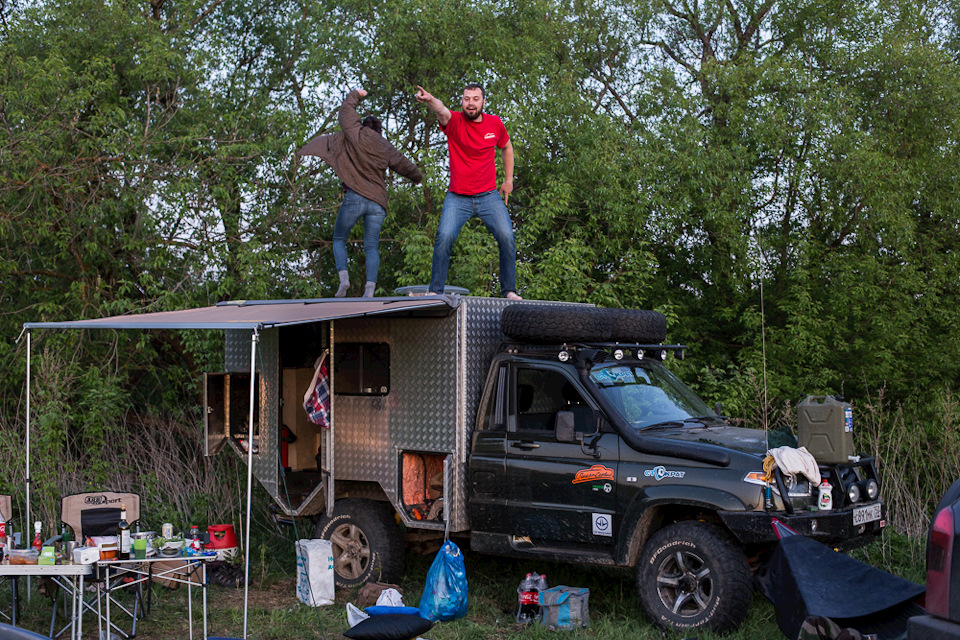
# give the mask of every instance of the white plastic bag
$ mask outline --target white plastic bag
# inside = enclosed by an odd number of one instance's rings
[[[370,617],[369,615],[351,603],[346,603],[346,609],[348,624],[351,628],[360,622]]]
[[[334,561],[331,541],[319,539],[301,539],[296,543],[297,555],[297,597],[301,602],[310,606],[320,606],[333,604],[335,597],[334,574]]]
[[[376,603],[377,606],[401,607],[404,606],[401,594],[395,589],[389,588],[382,591],[379,596]]]

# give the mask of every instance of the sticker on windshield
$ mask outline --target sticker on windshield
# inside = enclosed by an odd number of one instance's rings
[[[592,513],[593,527],[593,535],[599,536],[612,537],[612,518],[609,514],[596,513]]]
[[[615,476],[614,470],[603,465],[594,465],[589,468],[579,470],[572,481],[573,484],[603,480],[613,480]]]
[[[594,380],[599,383],[614,383],[619,382],[628,383],[634,381],[634,373],[629,369],[619,367],[615,368],[611,367],[594,371],[591,375]]]
[[[656,468],[650,469],[644,471],[644,476],[649,477],[654,477],[658,482],[664,478],[683,478],[686,472],[682,471],[667,470],[664,466],[657,466]]]

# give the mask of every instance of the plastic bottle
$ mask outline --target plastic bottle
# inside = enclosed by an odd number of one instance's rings
[[[832,499],[832,488],[828,481],[823,480],[819,488],[819,497],[818,504],[819,510],[831,510],[833,506]]]
[[[198,526],[194,525],[190,527],[190,538],[189,547],[195,552],[200,552],[202,549],[202,542],[200,538],[199,530]]]
[[[39,552],[42,550],[43,545],[43,541],[41,537],[41,530],[42,524],[40,521],[36,521],[34,525],[35,531],[35,535],[32,543],[32,547]]]
[[[7,545],[6,522],[0,520],[0,560],[3,560],[5,553],[5,549]]]
[[[518,587],[518,610],[516,618],[517,622],[525,624],[536,620],[539,614],[539,599],[540,585],[541,579],[545,587],[545,577],[534,573],[528,573]]]

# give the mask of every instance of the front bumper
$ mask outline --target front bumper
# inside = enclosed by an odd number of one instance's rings
[[[740,512],[722,511],[718,514],[728,529],[744,544],[775,542],[777,538],[771,523],[774,517],[801,535],[844,549],[856,548],[864,545],[878,538],[886,524],[887,509],[885,504],[881,502],[881,515],[880,520],[854,525],[854,508],[849,508],[811,512],[799,512],[789,515],[782,511]]]

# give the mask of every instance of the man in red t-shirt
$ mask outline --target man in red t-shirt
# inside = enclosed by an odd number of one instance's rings
[[[507,132],[499,117],[484,113],[485,93],[480,84],[467,84],[461,97],[462,112],[452,112],[438,99],[419,86],[415,98],[426,105],[437,115],[441,129],[447,136],[450,159],[450,184],[444,203],[434,249],[430,289],[431,293],[442,294],[447,276],[452,247],[463,225],[472,217],[479,217],[498,242],[499,251],[501,294],[510,299],[521,299],[516,292],[516,251],[513,231],[506,204],[513,189],[514,152]],[[502,149],[505,179],[497,195],[496,178],[496,148]]]

